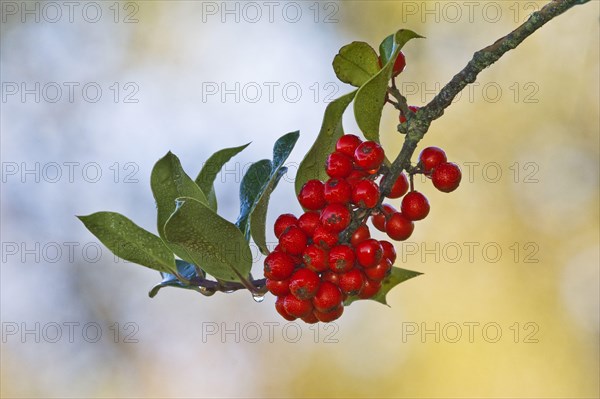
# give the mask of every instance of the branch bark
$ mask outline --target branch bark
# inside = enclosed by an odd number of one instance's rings
[[[475,82],[479,73],[494,63],[506,53],[521,44],[524,40],[549,21],[575,6],[590,1],[588,0],[552,0],[541,9],[531,14],[527,21],[510,33],[488,46],[476,52],[467,65],[446,84],[433,100],[419,110],[416,115],[411,118],[407,114],[406,131],[406,137],[402,148],[399,154],[392,164],[384,186],[382,188],[382,193],[388,193],[391,187],[403,170],[410,166],[410,161],[416,149],[418,143],[427,132],[432,122],[442,116],[446,108],[450,106],[455,97],[469,84]]]

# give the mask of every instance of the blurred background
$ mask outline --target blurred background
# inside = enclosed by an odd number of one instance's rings
[[[161,279],[157,272],[115,259],[75,217],[103,210],[118,211],[155,233],[155,208],[148,181],[153,164],[169,150],[178,155],[189,175],[196,176],[206,158],[219,149],[251,142],[251,146],[231,161],[216,182],[221,215],[233,221],[239,212],[238,184],[249,163],[270,156],[273,142],[284,133],[300,129],[301,137],[287,164],[291,168],[271,199],[268,223],[284,212],[300,213],[293,189],[294,170],[317,135],[327,103],[352,89],[337,81],[330,64],[339,47],[358,39],[376,47],[385,36],[403,27],[427,36],[404,47],[408,66],[397,81],[412,105],[424,105],[479,50],[514,29],[545,2],[343,1],[270,2],[206,1],[72,2],[1,1],[1,146],[2,168],[1,213],[1,396],[8,397],[592,397],[600,396],[599,243],[599,3],[595,0],[557,17],[483,73],[432,126],[421,146],[440,145],[463,170],[463,185],[451,195],[438,192],[428,182],[417,179],[417,188],[428,196],[432,209],[407,242],[397,244],[398,266],[425,273],[395,288],[388,296],[390,308],[368,301],[353,304],[335,324],[310,326],[286,322],[274,311],[273,296],[257,304],[246,291],[206,298],[192,291],[166,288],[151,300],[146,292]],[[380,134],[388,155],[399,151],[403,138],[396,133],[397,115],[386,108]],[[351,110],[345,116],[346,132],[357,133]],[[254,275],[261,275],[261,260],[257,255]]]

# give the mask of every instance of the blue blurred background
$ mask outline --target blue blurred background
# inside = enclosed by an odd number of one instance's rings
[[[207,1],[69,2],[1,1],[1,155],[2,159],[1,224],[1,396],[8,397],[596,397],[600,396],[599,243],[599,3],[595,1],[572,10],[549,23],[481,75],[432,126],[422,145],[441,145],[464,172],[462,187],[451,195],[437,192],[428,182],[417,180],[418,188],[428,196],[433,209],[407,242],[397,244],[398,266],[426,273],[396,288],[388,297],[391,308],[369,301],[353,304],[339,321],[327,327],[287,323],[275,313],[272,296],[258,305],[247,292],[205,298],[192,291],[166,289],[150,300],[146,293],[161,277],[155,272],[117,259],[74,217],[102,210],[118,211],[155,233],[155,208],[149,185],[151,166],[169,150],[178,155],[189,175],[195,176],[206,158],[221,148],[253,143],[227,165],[216,186],[222,216],[234,221],[238,212],[238,184],[249,163],[270,156],[273,142],[284,133],[300,129],[300,141],[288,161],[290,170],[272,197],[268,219],[271,224],[279,213],[300,212],[293,190],[295,168],[317,135],[326,103],[352,89],[337,80],[330,64],[339,47],[357,39],[376,46],[387,35],[402,27],[414,30],[428,39],[411,41],[405,48],[408,66],[397,82],[413,105],[424,105],[479,50],[515,28],[545,2],[344,1],[259,2]],[[398,116],[386,108],[381,134],[387,153],[397,153],[403,140],[395,131]],[[346,131],[357,133],[351,110],[345,116]],[[261,260],[257,255],[254,272],[261,275]]]

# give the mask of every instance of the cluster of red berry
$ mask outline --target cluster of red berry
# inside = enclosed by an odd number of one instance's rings
[[[277,297],[276,309],[287,320],[301,319],[307,323],[330,322],[340,317],[344,309],[343,301],[350,295],[366,300],[377,294],[381,288],[382,282],[391,271],[396,258],[394,246],[389,241],[372,239],[366,221],[369,213],[374,227],[386,232],[393,240],[404,240],[410,236],[414,228],[413,221],[423,219],[429,211],[429,204],[423,195],[415,191],[406,194],[409,188],[409,181],[403,172],[386,195],[389,199],[403,197],[401,213],[386,203],[381,205],[381,193],[379,185],[385,184],[385,176],[377,183],[385,156],[383,148],[374,141],[363,141],[355,135],[344,135],[336,142],[335,151],[328,156],[325,167],[329,178],[325,183],[315,179],[306,182],[299,193],[298,200],[306,212],[298,218],[291,214],[283,214],[277,218],[273,229],[280,244],[265,258],[264,269],[267,289]],[[421,153],[419,165],[414,169],[414,173],[424,173],[432,178],[435,186],[444,191],[452,191],[459,185],[460,171],[456,165],[446,162],[444,151],[430,146]],[[353,221],[358,221],[353,226],[358,224],[347,240],[339,241]]]

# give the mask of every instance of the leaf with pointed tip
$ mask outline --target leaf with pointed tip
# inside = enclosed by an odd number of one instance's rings
[[[378,55],[368,43],[355,41],[341,48],[335,57],[332,64],[337,77],[343,82],[359,87],[365,83],[380,70]]]
[[[185,173],[177,156],[169,151],[166,155],[157,162],[153,168],[151,175],[151,187],[157,206],[157,223],[159,236],[165,240],[164,227],[166,222],[171,215],[175,211],[176,205],[175,200],[179,197],[191,197],[205,204],[209,204],[203,192],[189,176]],[[173,243],[166,243],[176,255],[190,263],[194,263],[191,259],[187,258],[184,250]]]
[[[214,187],[214,182],[218,173],[220,172],[222,168],[229,160],[247,147],[250,143],[238,147],[226,148],[216,152],[207,160],[196,178],[195,182],[206,196],[208,201],[209,207],[216,212],[218,208]]]
[[[137,225],[126,217],[118,213],[110,212],[99,212],[86,216],[78,216],[89,231],[93,234],[112,252],[121,258],[161,272],[172,273],[176,270],[175,260],[172,252],[160,238]]]
[[[295,186],[296,195],[298,194],[305,183],[312,179],[318,179],[324,181],[328,179],[325,169],[325,162],[327,157],[335,148],[335,143],[344,133],[342,122],[342,117],[344,112],[357,93],[355,90],[331,102],[326,108],[321,128],[316,140],[303,159],[300,164],[296,175]]]
[[[283,167],[278,170],[276,177],[270,181],[260,198],[255,208],[250,217],[250,226],[251,236],[261,252],[261,253],[266,255],[270,252],[267,246],[266,239],[266,220],[268,204],[269,202],[271,193],[273,192],[282,176],[287,172],[287,167]]]
[[[156,296],[160,289],[167,287],[172,287],[188,289],[198,291],[199,289],[197,286],[189,285],[181,281],[173,274],[161,272],[162,281],[151,289],[148,294],[151,299]],[[176,263],[178,274],[188,280],[193,278],[204,277],[204,275],[200,276],[198,275],[196,266],[187,262],[180,260],[176,260]]]
[[[186,251],[186,257],[209,274],[222,281],[242,282],[247,281],[252,265],[252,255],[249,245],[240,231],[236,226],[215,213],[205,204],[193,198],[177,198],[177,208],[165,223],[165,236],[167,241],[174,244]]]
[[[401,29],[394,34],[385,39],[380,47],[380,51],[382,51],[382,58],[387,59],[381,70],[365,83],[361,86],[356,95],[354,103],[354,112],[356,121],[364,136],[369,140],[373,140],[379,142],[379,130],[381,117],[389,82],[392,76],[393,68],[395,60],[403,46],[410,40],[423,37],[410,30]]]
[[[266,243],[266,220],[267,210],[271,194],[276,187],[282,176],[287,172],[287,168],[283,167],[283,164],[289,156],[295,145],[299,137],[299,132],[295,131],[287,134],[278,139],[274,145],[273,152],[273,159],[271,171],[267,185],[258,196],[254,206],[250,213],[250,230],[251,236],[263,254],[269,253]]]
[[[393,267],[390,275],[383,280],[381,289],[377,294],[369,299],[383,304],[389,306],[387,302],[386,297],[389,291],[399,284],[422,274],[423,273],[418,272],[395,267]],[[361,299],[355,296],[353,297],[349,297],[344,303],[346,306],[357,300]]]
[[[249,241],[250,236],[250,215],[256,203],[259,199],[261,194],[268,184],[272,169],[272,161],[264,159],[254,163],[249,167],[242,179],[240,186],[240,214],[235,224]]]

